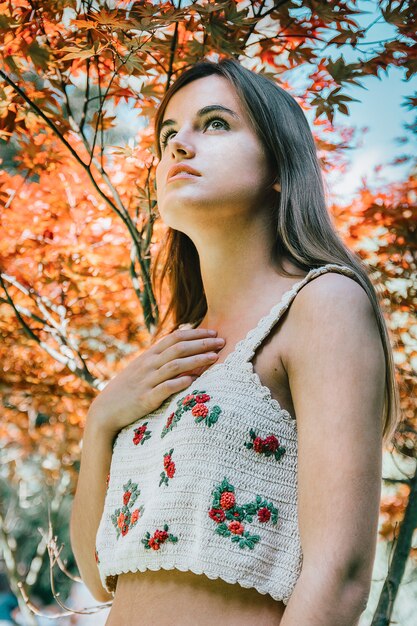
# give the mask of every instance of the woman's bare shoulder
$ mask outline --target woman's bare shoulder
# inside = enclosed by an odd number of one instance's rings
[[[282,356],[282,361],[286,371],[290,369],[290,362],[303,348],[303,344],[312,333],[317,338],[321,331],[325,336],[332,325],[342,323],[345,317],[355,321],[360,317],[370,317],[374,316],[372,305],[366,292],[354,279],[346,275],[334,272],[319,275],[306,283],[300,290],[291,304],[282,325],[284,326],[280,341],[280,348]]]
[[[369,315],[373,310],[372,304],[368,295],[363,287],[352,277],[334,272],[330,272],[318,276],[304,285],[297,295],[292,305],[292,317],[295,327],[300,331],[300,323],[304,326],[315,324],[320,320],[330,322],[336,317],[340,322],[346,317],[357,317],[363,315]]]
[[[292,306],[292,314],[288,320],[286,339],[285,365],[293,392],[302,396],[309,380],[312,386],[321,383],[321,389],[328,388],[333,384],[340,389],[342,385],[339,375],[344,374],[346,379],[355,380],[361,371],[368,384],[376,384],[375,392],[377,396],[384,377],[379,375],[384,368],[384,355],[382,342],[376,316],[369,296],[361,285],[348,276],[334,273],[327,273],[316,278],[304,286],[297,295]]]

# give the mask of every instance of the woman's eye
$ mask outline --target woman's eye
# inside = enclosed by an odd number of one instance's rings
[[[169,130],[161,135],[161,145],[163,148],[166,146],[168,139],[172,134],[173,133],[177,132],[173,130]],[[211,124],[213,122],[219,122],[226,127],[228,127],[228,125],[226,121],[225,121],[221,118],[212,118],[205,121],[204,128]]]

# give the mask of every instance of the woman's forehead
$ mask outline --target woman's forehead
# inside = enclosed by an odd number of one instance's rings
[[[243,117],[243,112],[238,98],[234,88],[227,79],[220,76],[210,75],[195,80],[180,88],[170,99],[165,109],[164,115],[164,119],[169,117],[175,119],[175,115],[180,116],[181,113],[196,114],[201,109],[208,106],[219,105],[227,108],[234,112],[239,117]]]

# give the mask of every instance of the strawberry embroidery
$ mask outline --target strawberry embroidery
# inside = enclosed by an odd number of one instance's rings
[[[245,530],[244,522],[252,523],[256,514],[257,521],[262,523],[270,522],[276,525],[278,518],[278,510],[272,503],[257,495],[255,500],[241,506],[237,505],[234,486],[228,482],[226,476],[222,482],[217,485],[212,493],[213,498],[211,507],[208,512],[209,517],[217,524],[215,532],[225,537],[230,537],[232,542],[237,542],[240,548],[248,548],[253,549],[258,541],[261,539],[260,535],[252,534],[247,530]]]
[[[160,474],[161,478],[159,485],[160,486],[163,484],[168,485],[169,479],[172,479],[175,473],[176,468],[175,467],[175,463],[173,462],[171,457],[174,449],[169,450],[171,451],[165,453],[163,461],[164,469]]]
[[[249,449],[253,449],[255,452],[263,454],[267,457],[274,455],[275,458],[278,462],[286,450],[284,446],[280,445],[280,443],[276,436],[270,435],[264,439],[256,435],[255,431],[252,429],[250,429],[250,436],[252,440],[251,442],[245,442],[243,445]]]
[[[178,422],[184,413],[191,410],[191,412],[195,419],[196,423],[204,422],[209,427],[216,423],[221,412],[221,408],[217,405],[213,406],[210,410],[206,404],[211,398],[205,391],[194,390],[193,392],[177,400],[177,409],[169,415],[161,433],[161,438],[165,436]]]
[[[95,560],[97,564],[100,564],[100,561],[97,549],[95,547]]]
[[[146,549],[159,550],[161,545],[167,541],[173,542],[174,543],[178,541],[178,537],[168,533],[169,526],[165,523],[162,530],[156,529],[152,537],[149,532],[146,532],[145,537],[141,541]]]
[[[134,433],[133,442],[136,446],[140,443],[143,445],[144,442],[151,437],[151,431],[147,429],[148,422],[146,422],[138,428],[134,429]]]
[[[135,526],[139,518],[143,514],[144,508],[142,505],[132,511],[135,502],[140,494],[137,483],[133,483],[130,479],[123,487],[124,491],[123,496],[123,507],[116,509],[113,515],[111,515],[111,520],[116,529],[118,539],[120,535],[125,536],[129,530]]]

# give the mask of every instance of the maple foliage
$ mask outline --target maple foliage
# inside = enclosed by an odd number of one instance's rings
[[[340,122],[340,115],[349,116],[349,85],[361,85],[390,67],[400,67],[410,79],[417,67],[414,3],[389,1],[376,3],[383,19],[393,28],[393,38],[369,48],[358,2],[280,1],[203,1],[179,8],[172,2],[115,2],[18,0],[0,3],[0,46],[3,60],[0,69],[0,136],[2,155],[0,178],[1,221],[0,226],[0,359],[3,371],[0,390],[3,402],[0,438],[2,443],[3,479],[16,487],[24,481],[24,463],[34,463],[44,483],[51,489],[64,480],[69,496],[74,492],[79,464],[82,431],[89,404],[106,382],[147,346],[167,294],[156,300],[149,273],[164,233],[157,211],[154,183],[155,156],[152,127],[156,106],[177,74],[203,58],[234,57],[288,89],[312,119],[313,132],[324,171],[347,168],[346,151],[354,146],[360,132]],[[348,245],[357,250],[373,268],[384,295],[395,347],[404,419],[394,438],[397,454],[417,458],[415,371],[416,239],[417,209],[415,174],[406,180],[373,193],[365,186],[349,207],[331,206],[331,212]],[[409,501],[410,485],[400,484],[396,495],[383,501],[381,539],[393,541],[395,521],[403,517]],[[139,121],[126,139],[121,123],[124,116],[135,119]],[[295,89],[292,72],[303,65],[304,89]],[[346,45],[358,52],[359,60],[347,63],[343,53]],[[22,509],[39,496],[34,486],[20,502]],[[0,509],[0,523],[6,536],[14,536]],[[405,279],[405,292],[389,282],[394,278]],[[19,578],[17,566],[10,576],[15,585]],[[415,95],[409,94],[407,104],[415,106]],[[15,549],[16,564],[22,558]],[[372,249],[363,244],[371,239]]]

